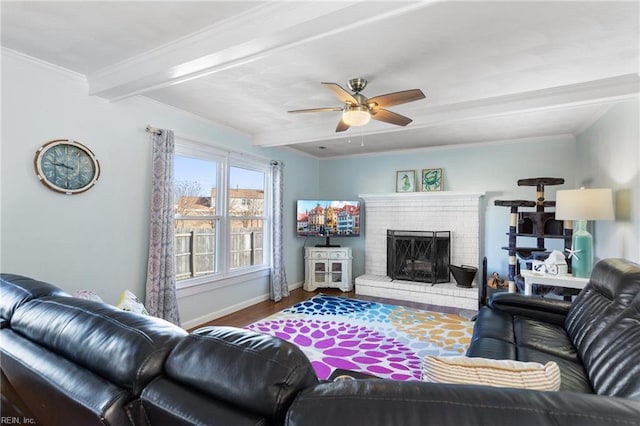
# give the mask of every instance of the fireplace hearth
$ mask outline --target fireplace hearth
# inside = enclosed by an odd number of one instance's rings
[[[393,280],[398,280],[422,282],[434,284],[439,283],[445,283],[450,281],[449,265],[450,261],[450,231],[417,231],[387,230],[387,276]]]

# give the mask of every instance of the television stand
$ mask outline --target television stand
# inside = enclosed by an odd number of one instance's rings
[[[330,243],[330,236],[329,238],[327,235],[325,244],[321,244],[315,245],[315,247],[319,247],[334,248],[338,248],[341,246],[339,245],[334,245]]]
[[[305,247],[305,281],[303,287],[304,291],[314,291],[320,287],[338,288],[344,292],[353,291],[352,274],[352,252],[350,247],[344,247],[334,248],[322,246],[323,247]]]

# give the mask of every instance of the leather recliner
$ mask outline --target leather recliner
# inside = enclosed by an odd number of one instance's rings
[[[3,327],[0,331],[0,361],[2,384],[2,416],[40,425],[185,425],[190,424],[257,425],[282,424],[286,411],[299,391],[318,382],[311,364],[298,347],[274,337],[246,330],[223,327],[203,328],[191,334],[161,319],[127,312],[107,304],[72,297],[54,286],[14,274],[3,274],[0,278],[0,311]]]
[[[545,363],[553,360],[559,365],[561,373],[561,390],[636,399],[640,399],[640,271],[633,262],[620,259],[610,259],[599,263],[594,269],[587,285],[572,302],[551,299],[527,297],[517,294],[501,293],[491,299],[489,307],[480,311],[470,347],[467,352],[467,356],[474,356]]]
[[[132,404],[150,381],[162,373],[165,359],[170,351],[187,333],[183,330],[157,318],[142,316],[105,304],[62,295],[49,295],[41,297],[33,297],[16,307],[8,319],[10,325],[0,330],[1,350],[2,387],[9,386],[19,397],[19,408],[23,415],[41,424],[116,425],[130,424],[130,416],[141,417],[133,412],[138,407]],[[16,281],[2,276],[2,295],[15,292]],[[20,288],[29,291],[24,278],[20,278]]]

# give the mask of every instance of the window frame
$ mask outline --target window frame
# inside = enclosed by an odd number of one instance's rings
[[[254,269],[260,269],[266,265],[270,267],[270,261],[271,257],[269,251],[271,236],[270,200],[272,199],[271,188],[271,176],[269,163],[260,163],[245,159],[238,159],[231,155],[227,165],[227,176],[230,176],[230,171],[232,167],[259,172],[264,174],[263,187],[264,194],[263,201],[263,212],[262,216],[253,216],[249,215],[243,216],[232,216],[229,211],[230,204],[229,202],[229,192],[231,189],[228,181],[227,183],[225,197],[227,201],[226,207],[227,221],[227,227],[232,221],[251,220],[262,220],[262,254],[263,262],[259,265],[253,265],[246,267],[232,268],[227,260],[228,273],[242,270],[247,271]],[[228,239],[228,248],[231,248],[231,228],[226,235]],[[230,250],[225,250],[226,255],[230,254]]]
[[[272,190],[270,161],[245,154],[227,151],[205,143],[186,139],[175,139],[175,155],[189,157],[200,160],[213,161],[217,162],[216,179],[216,186],[215,215],[199,217],[196,219],[211,220],[216,220],[215,259],[217,271],[213,273],[184,279],[176,280],[176,289],[181,290],[209,284],[215,288],[222,287],[244,281],[269,275],[271,267],[271,227],[272,219],[271,214]],[[230,221],[241,220],[246,216],[231,216],[228,209],[229,205],[229,178],[231,167],[237,167],[264,173],[264,207],[263,216],[250,216],[262,220],[263,237],[262,250],[263,256],[261,264],[235,268],[231,268],[231,230]],[[180,216],[176,215],[173,221],[189,219],[194,216]],[[191,288],[190,294],[196,294]]]

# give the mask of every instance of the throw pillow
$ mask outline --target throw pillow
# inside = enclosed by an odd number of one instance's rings
[[[88,290],[79,290],[74,293],[74,297],[82,299],[95,301],[99,302],[103,302],[103,301],[100,296],[96,293],[92,291]]]
[[[500,387],[522,388],[549,391],[559,391],[561,379],[559,367],[556,362],[551,361],[544,364],[533,362],[525,362],[509,360],[496,360],[483,358],[460,356],[446,357],[428,356],[423,359],[422,366],[422,380],[427,382],[486,385]]]
[[[137,313],[145,315],[149,315],[149,314],[144,305],[136,296],[135,294],[128,290],[124,290],[121,294],[118,302],[117,307],[123,310]]]

